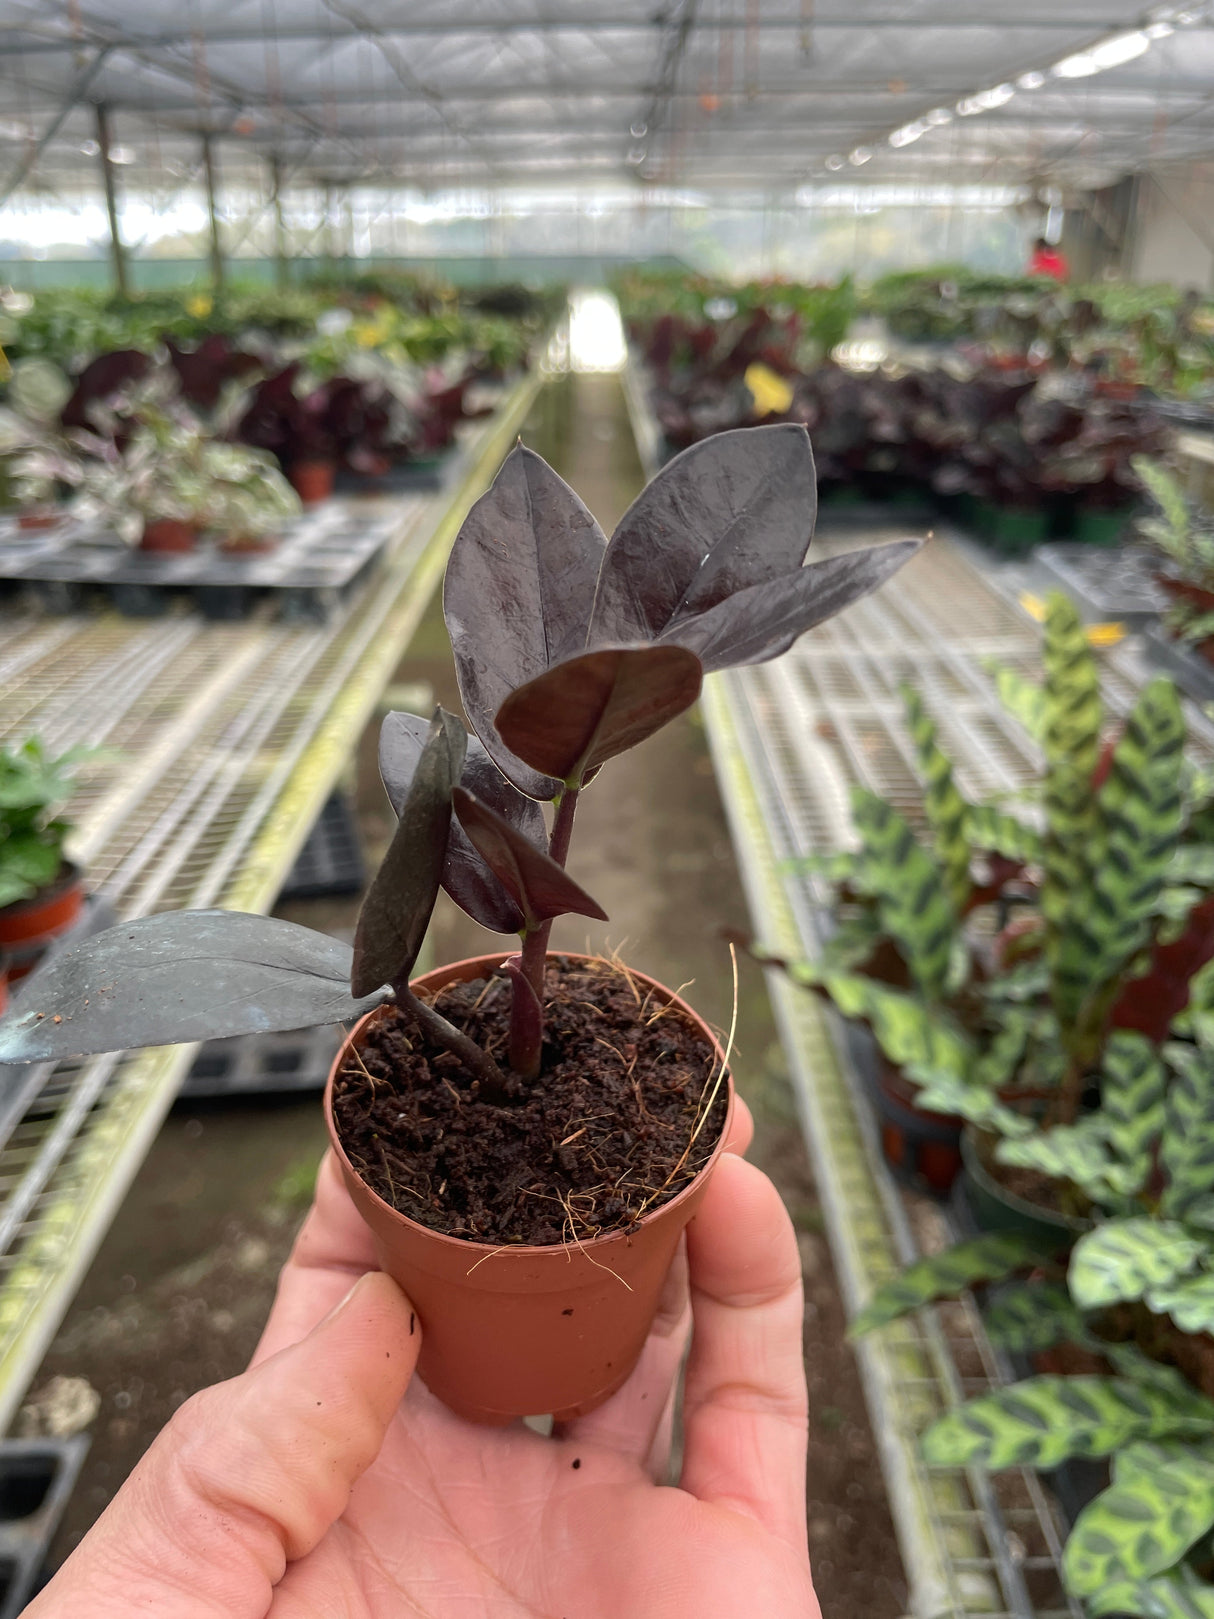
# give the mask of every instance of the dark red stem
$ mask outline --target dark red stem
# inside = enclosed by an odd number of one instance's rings
[[[510,1044],[510,1066],[524,1078],[535,1078],[539,1071],[543,1034],[544,969],[552,923],[550,918],[524,933],[518,971],[532,992],[530,998],[522,994],[517,978],[512,974],[512,1002]],[[549,846],[550,857],[563,868],[566,864],[579,788],[566,788],[558,800]],[[532,998],[538,1008],[538,1017],[530,1003]]]
[[[508,1093],[503,1075],[489,1054],[435,1010],[433,1006],[419,999],[406,982],[393,986],[398,1003],[410,1013],[424,1033],[438,1045],[458,1056],[466,1068],[480,1082],[482,1099],[489,1101],[505,1101]]]

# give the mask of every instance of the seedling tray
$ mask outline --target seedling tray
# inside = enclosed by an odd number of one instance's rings
[[[1091,617],[1139,625],[1160,617],[1169,601],[1155,578],[1159,562],[1142,547],[1133,546],[1098,549],[1076,542],[1048,544],[1039,548],[1035,559]]]
[[[355,818],[345,794],[336,791],[328,800],[312,829],[280,894],[280,899],[305,899],[355,894],[361,891],[367,877]]]
[[[0,521],[0,583],[30,592],[46,612],[78,612],[98,598],[129,617],[154,617],[163,614],[182,596],[207,619],[241,619],[267,599],[283,618],[326,620],[379,558],[398,525],[395,515],[354,514],[344,503],[328,503],[289,522],[273,551],[242,554],[205,546],[188,553],[151,553],[104,541],[104,533],[67,519],[45,530],[21,530],[15,520]]]
[[[260,1095],[321,1092],[345,1031],[332,1025],[298,1031],[215,1040],[203,1043],[183,1081],[178,1096],[178,1101],[197,1101]]]
[[[50,1545],[80,1471],[89,1443],[87,1435],[76,1435],[65,1440],[0,1440],[0,1619],[16,1619],[37,1590]]]

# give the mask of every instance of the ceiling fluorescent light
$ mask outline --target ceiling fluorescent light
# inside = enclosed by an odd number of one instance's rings
[[[866,163],[872,158],[873,154],[870,149],[863,147],[858,147],[849,154],[848,161],[854,166],[861,166]]]
[[[835,154],[826,158],[825,163],[826,169],[832,172],[836,172],[842,169],[845,165],[846,160],[842,155]]]
[[[1174,27],[1172,23],[1167,21],[1158,21],[1146,25],[1142,31],[1149,40],[1154,41],[1168,37],[1174,33]]]
[[[1054,65],[1051,71],[1055,77],[1067,79],[1087,77],[1098,73],[1101,69],[1092,52],[1083,52],[1063,59]]]
[[[1030,91],[1041,87],[1046,81],[1046,75],[1042,72],[1033,70],[1020,75],[1015,82],[1020,89]]]
[[[1120,66],[1145,54],[1150,48],[1150,40],[1142,30],[1134,30],[1111,38],[1093,47],[1090,53],[1102,70]]]
[[[889,144],[896,148],[904,147],[918,140],[926,132],[927,126],[923,120],[917,120],[892,132],[888,137]]]
[[[949,109],[941,107],[933,109],[926,114],[924,120],[929,126],[938,127],[949,124],[953,118],[953,114]]]

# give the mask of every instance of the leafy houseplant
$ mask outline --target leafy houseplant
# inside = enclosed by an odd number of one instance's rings
[[[1139,532],[1164,554],[1164,565],[1156,577],[1173,600],[1165,621],[1165,628],[1174,639],[1197,650],[1208,659],[1214,660],[1214,526],[1208,518],[1192,509],[1179,480],[1162,463],[1140,456],[1133,464],[1157,510],[1138,521]]]
[[[564,870],[577,802],[602,767],[694,703],[704,672],[776,657],[802,633],[877,587],[917,549],[912,541],[802,565],[812,532],[816,482],[807,434],[789,426],[723,436],[674,461],[635,501],[609,543],[581,501],[537,456],[519,446],[463,524],[448,565],[443,602],[470,727],[440,710],[426,730],[405,715],[389,719],[380,738],[383,774],[400,822],[361,911],[352,954],[339,943],[279,921],[221,911],[155,916],[111,930],[51,965],[38,1004],[0,1028],[0,1059],[22,1060],[365,1016],[338,1061],[326,1097],[333,1139],[352,1194],[376,1236],[382,1263],[411,1291],[426,1330],[422,1375],[449,1405],[483,1419],[590,1409],[623,1380],[640,1351],[673,1248],[722,1143],[731,1092],[710,1032],[665,988],[613,964],[546,953],[554,916],[604,913]],[[408,981],[440,885],[479,922],[520,939],[520,949]],[[539,805],[554,804],[550,830]]]
[[[75,790],[74,771],[94,750],[78,747],[51,758],[38,737],[31,737],[18,747],[0,750],[0,955],[10,954],[10,975],[17,979],[30,970],[50,939],[71,925],[82,909],[84,897],[82,874],[64,856],[64,842],[71,828],[60,812]]]
[[[835,936],[820,960],[789,965],[794,978],[828,995],[846,1016],[867,1022],[881,1051],[917,1088],[918,1107],[959,1116],[984,1133],[979,1142],[995,1176],[1001,1166],[1056,1178],[1035,1147],[1041,1123],[1084,1131],[1083,1102],[1115,1029],[1138,1030],[1158,1043],[1187,1002],[1190,981],[1214,950],[1206,894],[1214,878],[1205,785],[1185,780],[1181,712],[1174,687],[1161,678],[1144,689],[1120,736],[1101,747],[1104,724],[1096,663],[1073,606],[1057,595],[1047,610],[1044,688],[1000,674],[1003,693],[1043,743],[1042,826],[964,799],[923,707],[910,695],[909,713],[925,787],[923,811],[931,842],[925,847],[895,808],[870,794],[857,794],[855,814],[860,850],[829,858],[826,872],[848,888]],[[979,910],[1014,897],[1027,906],[1023,918],[988,944],[996,925],[974,931]],[[1062,1214],[1085,1212],[1084,1201],[1064,1187],[1055,1205]]]

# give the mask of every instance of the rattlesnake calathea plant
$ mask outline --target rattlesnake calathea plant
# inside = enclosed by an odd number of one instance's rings
[[[1083,1192],[1090,1223],[1068,1254],[1015,1232],[981,1236],[916,1263],[878,1290],[852,1324],[856,1335],[873,1331],[929,1302],[957,1297],[964,1289],[998,1282],[984,1309],[987,1334],[1004,1349],[1025,1357],[1073,1344],[1107,1363],[1108,1373],[1042,1374],[979,1396],[938,1419],[922,1437],[924,1456],[932,1466],[1054,1467],[1071,1458],[1112,1457],[1112,1482],[1078,1514],[1064,1550],[1066,1588],[1095,1614],[1143,1615],[1147,1619],[1212,1619],[1214,1586],[1209,1580],[1214,1510],[1214,1370],[1209,1351],[1214,1324],[1214,966],[1207,966],[1193,983],[1191,1001],[1162,1048],[1135,1032],[1118,1030],[1108,1040],[1101,1077],[1101,1104],[1074,1125],[1061,1125],[1023,1140],[1024,1160]]]
[[[1183,719],[1175,687],[1162,677],[1146,686],[1114,742],[1101,750],[1105,723],[1097,665],[1073,605],[1056,595],[1047,613],[1042,687],[999,673],[1002,695],[1041,745],[1045,769],[1030,814],[967,801],[920,696],[904,691],[908,726],[922,782],[923,841],[895,806],[862,788],[852,795],[857,848],[800,864],[833,883],[834,931],[817,960],[781,964],[799,982],[829,996],[844,1015],[867,1023],[884,1056],[917,1087],[916,1103],[926,1110],[960,1116],[1001,1138],[995,1153],[1000,1162],[1032,1167],[1031,1138],[1044,1110],[1047,1122],[1073,1124],[1136,982],[1169,950],[1179,976],[1158,990],[1179,1011],[1203,954],[1180,950],[1191,916],[1214,884],[1214,846],[1207,841],[1209,787],[1185,766]],[[1016,922],[993,951],[978,914],[1014,901],[1022,907]]]
[[[381,734],[381,769],[400,822],[360,913],[353,948],[284,921],[219,910],[162,914],[123,924],[60,956],[38,980],[36,1004],[19,1005],[0,1027],[0,1060],[22,1061],[351,1020],[393,995],[434,1044],[457,1055],[487,1098],[505,1096],[538,1075],[542,1058],[544,966],[551,921],[560,914],[605,915],[564,870],[578,797],[611,758],[644,740],[697,700],[703,673],[775,658],[803,633],[878,587],[918,549],[914,540],[804,563],[817,507],[813,459],[804,429],[782,425],[721,435],[677,457],[641,492],[609,542],[583,503],[540,457],[519,445],[461,527],[446,572],[444,607],[468,722],[440,710],[427,727],[409,715],[389,714]],[[522,940],[505,965],[512,991],[508,1069],[413,994],[408,983],[440,885],[480,924]],[[555,806],[550,829],[540,805]]]

